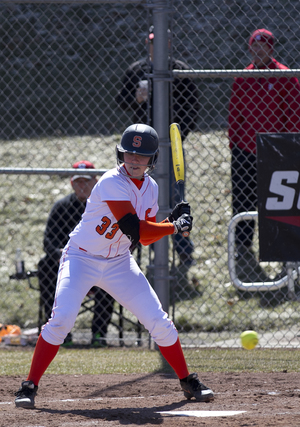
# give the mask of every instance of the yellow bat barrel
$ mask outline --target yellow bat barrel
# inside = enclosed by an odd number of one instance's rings
[[[184,165],[183,152],[180,128],[179,124],[173,122],[170,126],[170,135],[172,155],[174,173],[176,182],[180,181],[184,181],[185,172],[184,169]]]

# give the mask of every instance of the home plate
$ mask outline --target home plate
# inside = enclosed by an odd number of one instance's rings
[[[200,417],[218,417],[223,416],[221,417],[227,416],[231,416],[240,414],[245,412],[247,411],[167,411],[163,412],[158,412],[161,414],[172,415],[179,416]]]

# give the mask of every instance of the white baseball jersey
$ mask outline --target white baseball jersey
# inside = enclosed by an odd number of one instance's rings
[[[123,306],[134,314],[150,333],[155,342],[159,345],[165,347],[172,345],[177,341],[178,333],[175,326],[163,309],[157,296],[131,254],[129,250],[131,242],[119,229],[116,219],[109,209],[106,201],[130,201],[135,209],[139,218],[144,219],[155,216],[158,210],[158,187],[155,181],[150,177],[146,175],[142,186],[139,190],[131,179],[121,174],[120,169],[112,169],[103,175],[92,191],[81,221],[70,235],[70,239],[64,250],[60,261],[55,298],[51,317],[42,330],[42,336],[49,343],[53,345],[60,345],[74,325],[78,313],[83,299],[92,287],[97,286],[105,290]]]
[[[106,201],[131,201],[139,219],[144,220],[150,217],[155,217],[158,210],[157,198],[158,200],[158,188],[157,184],[150,176],[146,175],[141,188],[139,190],[131,179],[120,172],[120,168],[115,168],[105,173],[94,187],[90,196],[87,202],[86,208],[81,221],[77,226],[70,234],[70,239],[80,247],[95,255],[100,255],[106,258],[114,257],[127,252],[131,244],[130,240],[121,231],[118,226],[117,221],[111,212]]]

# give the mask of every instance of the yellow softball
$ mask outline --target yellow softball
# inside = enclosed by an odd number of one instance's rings
[[[259,339],[258,335],[255,331],[251,330],[247,330],[247,331],[242,332],[240,336],[241,342],[242,345],[245,349],[250,350],[254,349],[257,345],[259,341]]]

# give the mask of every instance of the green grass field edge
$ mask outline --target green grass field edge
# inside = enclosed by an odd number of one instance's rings
[[[162,357],[159,351],[121,348],[115,349],[67,349],[61,348],[46,373],[60,375],[86,375],[115,374],[172,373],[172,370]],[[190,372],[212,372],[216,373],[220,372],[300,372],[300,366],[299,349],[262,349],[258,348],[250,351],[242,349],[185,349],[184,352]],[[0,376],[27,375],[29,370],[34,349],[33,348],[6,348],[0,349],[1,364],[0,369]]]

